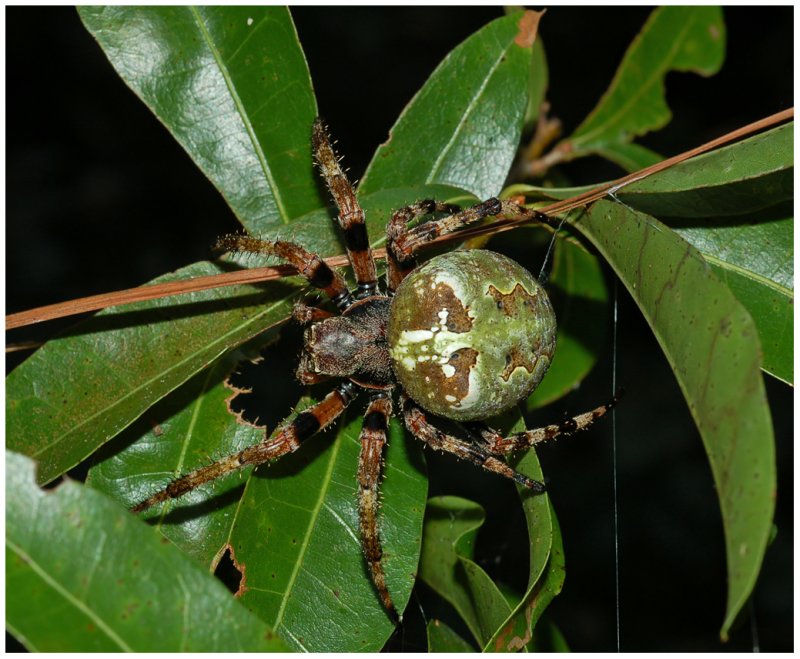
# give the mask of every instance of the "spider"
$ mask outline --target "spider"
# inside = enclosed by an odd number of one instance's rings
[[[492,198],[466,209],[430,200],[419,201],[395,211],[388,223],[386,293],[380,291],[365,224],[364,213],[332,147],[324,123],[318,118],[312,126],[312,146],[317,165],[339,211],[338,218],[357,285],[356,291],[349,290],[341,274],[331,269],[319,256],[292,242],[264,240],[245,235],[229,235],[218,240],[218,250],[277,256],[293,266],[315,288],[325,293],[338,309],[339,314],[297,302],[292,316],[306,327],[296,377],[306,385],[338,377],[339,383],[321,400],[282,425],[259,443],[180,477],[131,509],[135,513],[186,493],[231,471],[270,462],[298,449],[304,441],[335,421],[362,390],[370,395],[360,436],[361,447],[357,473],[360,541],[371,580],[385,609],[396,623],[400,620],[386,582],[378,524],[380,472],[389,419],[393,411],[393,393],[397,393],[401,417],[410,433],[432,449],[446,452],[514,481],[534,493],[545,492],[544,485],[511,468],[501,456],[586,427],[609,410],[615,401],[562,422],[504,437],[479,421],[507,410],[533,391],[548,370],[555,348],[556,322],[552,306],[541,284],[527,270],[507,257],[487,250],[457,251],[435,257],[417,268],[416,251],[431,240],[489,216],[521,212],[518,205]],[[469,424],[470,439],[465,440],[443,431],[429,421],[429,414]],[[446,215],[409,229],[411,220],[435,213]]]

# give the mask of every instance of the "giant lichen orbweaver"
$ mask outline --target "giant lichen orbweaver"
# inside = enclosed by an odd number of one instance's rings
[[[510,479],[536,493],[544,492],[544,485],[514,470],[500,457],[547,439],[582,429],[607,412],[613,402],[560,423],[505,436],[481,425],[471,440],[460,439],[437,428],[428,419],[428,413],[467,423],[494,416],[519,402],[539,384],[549,365],[555,348],[556,324],[552,306],[542,286],[526,269],[506,257],[487,250],[457,251],[435,257],[418,269],[415,252],[432,239],[489,216],[520,211],[519,206],[492,198],[464,210],[428,199],[395,211],[387,224],[387,292],[381,293],[361,207],[348,179],[340,166],[323,123],[318,118],[313,124],[312,141],[315,160],[339,211],[338,219],[357,284],[355,292],[320,257],[291,242],[263,240],[243,235],[226,236],[217,243],[220,250],[275,255],[293,266],[314,287],[324,292],[339,310],[340,314],[299,303],[294,309],[294,319],[307,326],[297,376],[302,383],[311,384],[331,378],[342,378],[331,392],[259,443],[178,478],[131,509],[137,513],[161,502],[181,496],[203,484],[246,466],[270,462],[298,449],[305,440],[334,422],[362,389],[370,395],[360,436],[361,447],[358,468],[358,507],[361,544],[371,579],[385,608],[396,622],[399,618],[386,582],[378,524],[378,488],[393,394],[397,392],[402,418],[411,435],[435,450],[447,452]],[[409,229],[411,220],[434,212],[446,215]]]

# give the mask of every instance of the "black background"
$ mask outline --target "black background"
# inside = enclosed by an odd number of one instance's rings
[[[73,8],[7,8],[6,13],[6,277],[7,312],[138,285],[168,271],[205,258],[215,238],[238,227],[222,199],[167,132],[116,75],[95,42],[83,28]],[[793,649],[793,549],[791,389],[765,376],[776,428],[779,476],[777,538],[768,551],[752,611],[725,646],[717,638],[725,603],[725,563],[722,528],[711,475],[700,441],[671,372],[649,330],[623,290],[619,292],[617,376],[629,393],[617,412],[617,448],[621,646],[623,650],[750,650],[754,625],[762,651]],[[327,118],[353,177],[357,179],[403,107],[445,54],[470,34],[501,13],[499,8],[303,8],[292,11],[309,63],[321,113]],[[540,453],[564,534],[568,580],[549,611],[574,651],[615,650],[616,644],[611,434],[609,422],[603,428],[547,446]],[[692,74],[669,73],[666,93],[675,118],[667,128],[641,141],[668,156],[793,105],[793,8],[727,8],[728,55],[722,72],[708,80]],[[541,25],[550,71],[549,101],[569,133],[592,108],[609,83],[616,65],[651,10],[553,7]],[[478,558],[492,575],[517,587],[527,559],[526,536],[510,486],[465,465],[431,455],[431,494],[458,494],[481,502],[487,509],[486,531],[479,539]],[[580,390],[543,411],[540,423],[588,409],[609,397],[612,357],[611,344]],[[418,619],[422,614],[446,616],[422,586],[407,612],[407,626],[391,641],[394,649],[424,650]],[[596,182],[619,172],[586,162],[568,170],[575,183]],[[11,332],[8,342],[49,338],[71,320]],[[21,357],[15,353],[7,361],[11,368]]]

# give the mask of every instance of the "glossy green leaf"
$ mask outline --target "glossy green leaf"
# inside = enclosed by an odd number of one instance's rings
[[[419,568],[419,576],[435,591],[450,602],[466,623],[478,644],[483,647],[512,611],[499,589],[485,572],[472,559],[476,534],[484,520],[484,512],[481,506],[463,498],[451,496],[432,497],[428,502],[423,533],[423,545]]]
[[[256,236],[323,205],[324,201],[312,167],[310,133],[317,110],[307,64],[287,7],[203,7],[83,6],[79,11],[83,22],[101,46],[119,75],[157,116],[226,199],[241,223]]]
[[[251,474],[250,470],[213,482],[144,516],[155,520],[160,532],[212,570],[225,550],[229,550],[241,574],[240,601],[278,632],[294,650],[363,651],[380,649],[394,630],[368,578],[360,548],[356,487],[363,400],[354,404],[345,427],[313,437],[297,452]],[[224,400],[232,393],[221,384],[207,388],[218,379],[202,373],[155,409],[178,409],[176,415],[159,423],[159,437],[150,433],[92,470],[91,484],[102,487],[129,506],[160,488],[178,474],[208,463],[210,454],[218,458],[264,439],[264,430],[241,425],[228,412]],[[397,607],[402,612],[410,595],[419,554],[427,486],[420,444],[406,438],[400,424],[393,420],[385,458],[380,527],[388,585]],[[187,409],[179,409],[198,387],[207,391]],[[258,386],[254,392],[260,398],[269,393]]]
[[[756,323],[764,352],[763,369],[786,382],[793,381],[793,222],[791,204],[793,197],[793,124],[788,124],[692,159],[619,189],[615,194],[622,203],[657,216],[701,252],[748,310]],[[523,194],[529,199],[565,199],[584,192],[591,187],[550,189],[515,184],[504,191],[504,195]]]
[[[508,619],[496,630],[484,649],[488,651],[508,651],[515,652],[531,647],[532,641],[538,637],[537,624],[545,610],[562,589],[565,576],[565,562],[563,546],[557,518],[548,497],[544,496],[533,496],[518,486],[529,534],[529,578],[525,593],[514,606]],[[542,480],[541,470],[534,451],[529,451],[519,459],[512,461],[516,469],[537,479]]]
[[[427,183],[442,183],[462,188],[483,199],[499,192],[511,165],[519,143],[524,115],[528,102],[528,85],[531,67],[531,47],[536,35],[537,20],[534,11],[498,18],[471,36],[448,55],[405,109],[391,131],[389,140],[378,149],[360,185],[360,189],[364,194],[383,189]]]
[[[433,619],[428,622],[426,629],[429,652],[476,652],[475,648],[460,636],[441,620]]]
[[[670,217],[700,218],[739,215],[755,212],[793,198],[793,175],[794,153],[793,123],[789,123],[728,146],[704,154],[678,164],[663,171],[625,186],[616,193],[620,200],[638,210],[661,218]]]
[[[8,376],[6,383],[7,446],[39,461],[38,482],[47,483],[90,455],[93,451],[129,425],[154,403],[230,349],[277,325],[287,316],[300,286],[287,280],[259,287],[247,286],[211,290],[145,302],[107,310],[80,324],[72,333],[47,343]],[[155,281],[167,281],[220,273],[226,268],[211,263],[197,263]]]
[[[572,222],[600,251],[638,304],[670,363],[698,427],[709,459],[721,506],[727,557],[729,584],[728,600],[721,634],[726,637],[734,618],[752,592],[762,561],[772,522],[776,482],[772,425],[761,373],[758,334],[751,318],[727,287],[719,281],[698,252],[673,232],[654,219],[610,202],[597,202],[585,213],[573,215]]]
[[[722,65],[725,52],[725,28],[720,7],[706,6],[669,6],[655,9],[637,37],[628,49],[609,88],[594,109],[572,135],[558,147],[569,152],[571,158],[592,154],[604,155],[621,164],[625,164],[625,151],[618,146],[627,143],[636,137],[665,126],[672,117],[665,98],[664,79],[668,71],[691,71],[707,76],[716,73]],[[629,164],[639,167],[635,160]]]
[[[34,464],[22,455],[6,453],[6,589],[17,596],[7,598],[7,627],[29,650],[48,652],[183,652],[282,651],[287,647],[264,623],[240,606],[220,582],[184,558],[178,550],[105,496],[69,481],[51,491],[43,491],[34,484]]]
[[[381,604],[366,569],[360,547],[357,502],[357,471],[363,406],[355,405],[339,432],[319,435],[296,452],[269,466],[259,468],[249,480],[237,512],[230,543],[246,580],[241,602],[269,624],[294,650],[347,652],[380,650],[395,628]],[[420,549],[427,486],[420,444],[406,437],[398,420],[392,420],[385,456],[379,525],[388,587],[399,612],[404,611],[415,579]]]
[[[788,383],[793,382],[793,317],[793,221],[791,204],[785,204],[754,215],[739,217],[733,222],[728,218],[706,218],[689,224],[679,219],[669,220],[675,231],[700,251],[722,281],[727,285],[749,312],[757,327],[763,354],[762,368],[776,377]]]
[[[208,464],[211,459],[235,453],[264,439],[264,429],[243,424],[228,410],[227,400],[235,394],[223,382],[233,368],[232,358],[224,358],[212,367],[197,375],[149,410],[94,458],[98,464],[89,471],[87,484],[119,501],[129,508],[159,490],[170,480]],[[250,468],[240,473],[230,474],[189,493],[182,498],[179,506],[171,505],[141,513],[141,518],[147,519],[178,547],[212,572],[227,546],[237,509]]]

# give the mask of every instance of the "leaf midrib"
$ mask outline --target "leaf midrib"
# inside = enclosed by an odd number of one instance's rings
[[[56,437],[53,441],[29,455],[34,458],[62,442],[89,423],[121,405],[128,399],[168,374],[222,343],[230,336],[253,324],[259,319],[288,300],[290,296],[286,296],[278,300],[245,323],[235,326],[216,340],[203,346],[200,350],[190,353],[183,359],[174,363],[170,368],[160,371],[151,378],[147,380],[121,397],[116,399],[113,404],[102,408],[79,423],[73,426],[66,432]],[[136,419],[132,419],[116,432],[120,431]],[[280,320],[276,320],[270,327],[280,322]]]
[[[331,481],[336,462],[341,445],[341,437],[337,436],[333,444],[328,464],[321,485],[318,498],[311,512],[311,518],[301,544],[299,553],[291,574],[272,627],[277,631],[282,622],[289,598],[303,562],[327,494]],[[300,644],[301,649],[307,652],[307,648]]]
[[[246,130],[271,192],[283,224],[288,224],[290,220],[283,200],[262,147],[256,136],[254,129],[239,95],[237,93],[229,72],[218,50],[214,44],[196,6],[190,6],[189,9],[208,48],[211,53],[224,80],[239,115]]]
[[[652,74],[645,84],[641,85],[637,93],[630,95],[624,104],[602,124],[599,125],[594,129],[569,141],[573,147],[580,146],[590,142],[598,134],[613,127],[630,108],[652,89],[654,84],[659,80],[670,70],[677,51],[682,45],[683,38],[695,20],[695,15],[690,13],[690,18],[673,43],[673,47],[669,52],[669,56],[661,66],[652,70]],[[617,81],[617,77],[611,83],[613,87]],[[587,123],[592,117],[592,113],[587,118]]]

